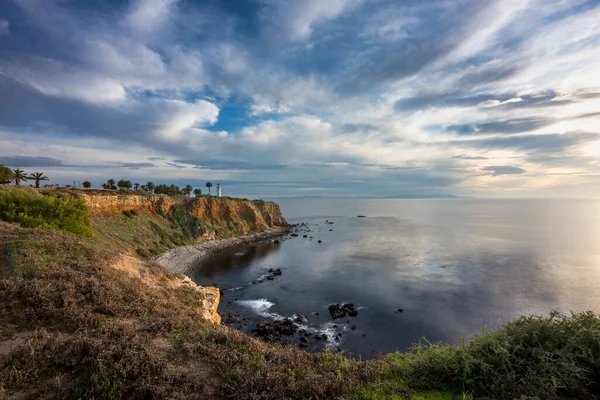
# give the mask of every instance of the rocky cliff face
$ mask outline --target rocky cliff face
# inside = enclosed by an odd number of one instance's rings
[[[87,190],[85,191],[77,191],[75,195],[85,201],[90,215],[113,214],[119,214],[125,211],[134,210],[142,210],[154,213],[167,213],[175,206],[176,202],[172,197],[157,195],[146,195],[133,193],[131,194],[125,194],[114,191]]]
[[[223,233],[229,231],[232,236],[245,235],[263,232],[275,227],[288,227],[287,222],[283,216],[279,207],[276,203],[259,200],[251,200],[205,196],[198,198],[185,199],[159,195],[146,195],[134,193],[121,193],[114,191],[91,190],[72,192],[85,201],[90,215],[113,215],[132,210],[144,211],[166,215],[176,206],[181,206],[193,215]]]
[[[210,197],[203,197],[189,201],[186,205],[191,214],[213,225],[225,230],[230,230],[234,236],[241,235],[264,232],[274,227],[288,227],[287,222],[283,216],[279,207],[276,203],[259,200],[253,201],[237,199]]]

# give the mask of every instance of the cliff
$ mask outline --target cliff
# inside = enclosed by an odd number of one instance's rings
[[[64,197],[80,199],[85,201],[94,235],[114,249],[121,251],[135,251],[140,255],[157,255],[178,246],[195,244],[211,240],[237,237],[287,229],[288,224],[276,203],[259,200],[254,200],[205,196],[197,198],[176,197],[128,192],[124,193],[110,190],[80,190],[63,188],[58,190],[42,190],[43,194],[58,194]]]
[[[218,239],[226,239],[236,240],[252,235],[266,235],[286,232],[288,225],[277,203],[255,200],[204,196],[197,198],[175,197],[148,194],[137,192],[123,192],[108,190],[85,190],[60,188],[39,190],[43,195],[57,195],[64,199],[84,201],[89,219],[89,224],[94,235],[99,241],[118,260],[110,265],[116,268],[122,270],[140,279],[151,286],[158,287],[154,279],[145,272],[144,263],[155,263],[146,258],[160,255],[174,248],[208,242]],[[202,319],[218,324],[220,320],[217,310],[220,295],[218,289],[209,287],[197,287],[190,279],[181,277],[161,282],[170,287],[185,286],[198,292],[203,301],[196,306],[198,313]],[[184,266],[189,266],[191,258],[182,253],[176,253],[179,257],[172,259],[178,268],[166,268],[170,271],[185,272]]]

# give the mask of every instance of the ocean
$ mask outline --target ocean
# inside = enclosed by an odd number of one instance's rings
[[[420,341],[456,344],[487,327],[494,328],[520,315],[547,314],[554,309],[569,313],[589,310],[600,311],[600,201],[570,200],[398,199],[391,200],[319,199],[284,199],[278,201],[288,221],[294,224],[305,224],[298,237],[288,237],[279,244],[267,242],[235,249],[203,261],[189,274],[196,283],[203,285],[216,284],[224,291],[219,311],[228,324],[251,335],[259,321],[272,321],[301,314],[306,318],[297,324],[308,339],[307,349],[339,351],[355,357],[372,358],[382,353],[405,350]],[[358,316],[333,320],[328,310],[329,304],[351,302],[358,310]],[[282,275],[267,281],[268,269],[282,268]],[[284,342],[300,345],[299,335],[284,338]]]

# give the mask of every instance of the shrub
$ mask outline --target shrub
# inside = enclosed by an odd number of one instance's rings
[[[133,209],[134,210],[126,210],[121,213],[129,218],[133,218],[139,215],[139,213],[138,211]]]
[[[86,206],[84,200],[71,200],[60,197],[56,195],[42,196],[32,196],[19,191],[8,191],[6,192],[0,192],[0,219],[10,222],[15,222],[25,227],[32,228],[36,227],[61,231],[88,237],[92,237],[92,233],[89,220]]]
[[[448,389],[497,399],[515,398],[523,395],[544,398],[555,398],[559,393],[580,394],[590,390],[597,390],[600,383],[600,318],[591,312],[566,316],[558,312],[554,312],[547,316],[524,316],[507,323],[496,332],[486,331],[472,339],[469,345],[451,346],[436,344],[417,345],[410,353],[392,355],[388,357],[393,375],[407,379],[413,387],[421,388]]]
[[[150,254],[146,249],[142,248],[137,248],[136,251],[138,255],[145,258],[149,257]]]

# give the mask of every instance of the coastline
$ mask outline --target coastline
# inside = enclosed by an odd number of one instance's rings
[[[192,245],[178,247],[167,252],[157,257],[155,261],[166,270],[174,273],[187,274],[192,267],[204,258],[238,246],[246,245],[277,237],[281,237],[290,231],[290,227],[274,227],[266,231],[249,235],[223,239],[212,240]]]

